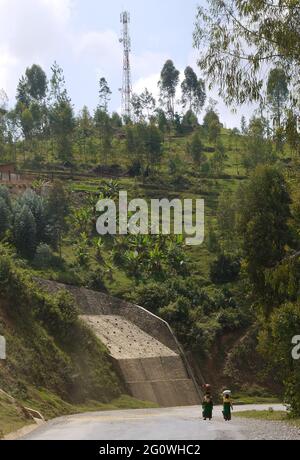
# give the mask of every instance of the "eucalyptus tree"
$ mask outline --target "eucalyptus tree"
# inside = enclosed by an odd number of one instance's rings
[[[270,73],[267,84],[267,101],[272,113],[273,122],[274,128],[281,128],[282,124],[283,117],[286,105],[289,95],[288,81],[284,70],[280,68],[273,68]]]
[[[146,87],[142,93],[141,92],[140,98],[144,117],[148,119],[149,122],[151,118],[152,118],[156,107],[156,101],[152,93],[151,93]]]
[[[79,115],[77,118],[77,124],[76,128],[78,140],[80,148],[81,154],[83,154],[85,161],[86,161],[87,154],[86,156],[87,151],[87,143],[88,139],[92,136],[94,130],[94,126],[93,119],[88,110],[87,106],[84,106]]]
[[[294,103],[299,106],[300,40],[299,24],[300,18],[300,6],[298,1],[271,1],[251,0],[247,1],[239,0],[207,0],[207,7],[198,7],[194,36],[194,45],[199,51],[199,64],[210,87],[217,85],[221,96],[229,103],[242,103],[260,100],[265,86],[265,78],[266,70],[273,68],[275,64],[284,70],[294,89]]]
[[[172,60],[167,60],[161,72],[160,82],[158,83],[160,91],[160,101],[162,105],[166,108],[166,111],[170,118],[173,119],[175,112],[175,104],[176,90],[179,83],[180,72],[176,69]]]
[[[73,151],[72,153],[73,136],[75,125],[75,120],[73,107],[67,91],[63,69],[55,62],[51,69],[52,71],[52,76],[50,82],[49,115],[51,132],[56,141],[57,147],[57,155],[60,160],[64,161],[72,159]]]
[[[203,80],[198,78],[196,74],[192,68],[189,65],[184,72],[185,77],[181,85],[182,93],[182,103],[183,107],[188,109],[196,114],[199,114],[203,108],[206,100],[205,84]]]
[[[107,113],[108,111],[108,105],[110,101],[110,96],[112,95],[112,91],[108,85],[107,81],[103,76],[99,81],[99,105],[100,109]]]

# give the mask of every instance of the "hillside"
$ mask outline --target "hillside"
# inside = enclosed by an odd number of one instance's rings
[[[203,166],[213,158],[217,148],[215,143],[210,140],[201,127],[200,133],[205,153],[204,164],[196,166],[186,147],[192,142],[194,134],[166,136],[163,148],[164,153],[160,164],[150,177],[116,177],[114,182],[108,179],[87,178],[69,179],[65,184],[70,195],[72,214],[69,221],[69,229],[62,241],[62,254],[63,262],[53,266],[49,269],[45,267],[36,268],[36,264],[31,264],[37,275],[49,279],[105,290],[116,296],[135,301],[170,321],[191,356],[196,368],[206,368],[209,380],[214,382],[217,387],[221,387],[221,378],[225,383],[228,379],[224,367],[233,365],[231,356],[236,356],[240,338],[248,337],[248,329],[252,327],[254,319],[245,300],[243,276],[235,282],[215,284],[210,281],[210,266],[220,252],[232,253],[235,257],[239,252],[237,238],[234,234],[227,236],[218,228],[218,209],[220,197],[225,196],[230,200],[241,185],[247,181],[248,174],[244,165],[243,158],[245,147],[245,137],[230,130],[222,129],[218,143],[224,147],[224,157],[219,168],[208,173]],[[127,249],[126,239],[114,241],[110,238],[103,238],[99,248],[93,224],[95,222],[92,207],[103,190],[117,199],[118,190],[127,190],[129,199],[137,197],[149,199],[156,198],[204,198],[206,226],[205,242],[203,246],[188,247],[180,244],[177,249],[179,259],[184,256],[187,272],[177,273],[178,282],[173,283],[168,275],[156,273],[145,273],[146,278],[142,284],[136,281],[134,270],[127,269],[126,261],[118,259],[117,254]],[[179,295],[186,299],[193,294],[196,308],[200,302],[202,312],[198,309],[185,325],[173,320],[173,314],[163,310],[171,302],[176,302]],[[244,360],[244,381],[230,382],[239,386],[253,385],[257,380],[258,369],[249,374],[250,364]],[[94,164],[81,164],[79,156],[75,163],[75,170],[82,174],[90,172]],[[123,154],[119,156],[119,170],[127,171],[129,158]],[[251,351],[251,361],[258,361],[255,349],[256,338],[251,337],[249,346]],[[41,187],[46,181],[46,177],[36,171],[34,185]],[[196,322],[198,344],[193,338],[189,339],[191,324]],[[147,251],[151,249],[151,243],[142,243]],[[225,351],[221,353],[222,358],[216,359],[225,343]],[[230,349],[230,361],[227,365],[227,355]],[[114,165],[115,155],[110,160]],[[78,243],[74,252],[74,241]],[[123,151],[122,143],[118,148]],[[263,378],[262,385],[267,384]],[[158,294],[153,293],[158,288]]]
[[[258,174],[281,174],[279,181],[286,181],[291,206],[297,202],[297,185],[299,178],[299,161],[287,144],[279,150],[274,141],[264,133],[262,120],[253,119],[244,133],[222,127],[217,114],[209,110],[206,116],[217,122],[217,133],[209,126],[196,124],[187,130],[179,131],[175,125],[160,133],[156,125],[140,123],[119,126],[113,131],[110,156],[94,133],[88,140],[96,145],[96,151],[89,149],[84,154],[75,143],[70,162],[60,162],[51,150],[48,155],[37,156],[37,149],[48,148],[50,143],[40,140],[26,151],[26,158],[19,152],[17,162],[20,180],[0,190],[7,210],[7,225],[2,237],[16,258],[34,276],[107,293],[142,306],[170,323],[186,352],[200,384],[202,374],[212,385],[216,394],[228,386],[243,397],[266,398],[276,396],[283,398],[283,379],[279,371],[274,380],[272,364],[268,362],[268,343],[263,344],[260,331],[267,327],[262,297],[257,299],[246,261],[244,235],[237,226],[247,207],[240,202],[244,192]],[[144,198],[149,202],[152,198],[169,199],[203,198],[205,202],[205,240],[203,245],[191,247],[184,244],[184,238],[171,236],[99,236],[96,231],[97,214],[94,207],[99,198],[109,198],[117,202],[121,190],[127,190],[129,199]],[[57,368],[60,391],[59,398],[66,399],[69,375],[78,375],[79,383],[77,388],[71,388],[71,397],[76,399],[88,398],[99,390],[100,400],[118,396],[122,391],[117,380],[112,387],[109,383],[111,377],[102,377],[95,389],[92,369],[83,367],[85,355],[75,362],[67,343],[71,338],[69,329],[63,333],[61,362],[51,364]],[[84,396],[79,392],[82,387],[81,374],[89,371],[91,393],[88,385]],[[52,321],[51,317],[44,320],[47,334]],[[39,370],[40,385],[44,385],[43,372]],[[57,391],[46,378],[49,391]],[[103,347],[102,352],[101,362],[106,363]],[[28,146],[25,141],[19,146],[20,150]],[[111,388],[116,388],[116,394],[110,395]],[[59,368],[68,369],[60,375]],[[274,192],[271,186],[267,196]],[[291,247],[296,247],[296,237]],[[271,301],[276,305],[276,295]],[[291,250],[286,243],[287,253]]]
[[[0,269],[0,333],[6,336],[7,344],[7,360],[0,363],[0,388],[16,399],[15,403],[4,394],[0,395],[0,433],[3,435],[33,421],[23,412],[22,407],[26,406],[41,412],[46,419],[61,415],[87,411],[131,407],[144,407],[146,403],[138,402],[128,396],[124,396],[125,392],[122,382],[113,370],[107,350],[86,326],[81,321],[70,297],[60,294],[51,296],[42,291],[33,283],[29,272],[21,268],[16,260],[7,254],[6,250],[1,246]]]

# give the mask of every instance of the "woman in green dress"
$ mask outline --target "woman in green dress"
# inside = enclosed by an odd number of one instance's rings
[[[212,419],[213,403],[213,402],[212,398],[210,394],[206,394],[203,401],[202,405],[203,413],[203,419],[205,420],[209,419],[210,420]]]
[[[229,394],[225,394],[223,400],[223,412],[224,420],[226,421],[230,421],[231,419],[231,411],[233,408],[232,402]]]

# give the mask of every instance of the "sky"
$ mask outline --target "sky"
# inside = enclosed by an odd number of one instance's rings
[[[120,110],[121,98],[119,90],[122,84],[122,45],[118,42],[121,35],[120,12],[127,9],[131,15],[130,31],[132,43],[131,65],[132,71],[133,91],[139,93],[146,87],[158,98],[157,84],[164,62],[171,58],[182,74],[187,65],[191,65],[201,77],[197,64],[197,52],[193,48],[193,31],[197,4],[205,5],[205,0],[62,0],[0,0],[0,87],[8,94],[10,106],[14,103],[17,83],[27,67],[35,63],[41,65],[49,77],[51,66],[55,60],[64,70],[68,91],[77,112],[86,104],[92,112],[98,102],[98,82],[100,77],[106,78],[113,92],[110,107],[111,111]],[[251,107],[239,108],[235,114],[217,96],[217,88],[208,95],[219,101],[217,108],[222,122],[228,127],[239,127],[242,114],[248,118],[252,111]]]

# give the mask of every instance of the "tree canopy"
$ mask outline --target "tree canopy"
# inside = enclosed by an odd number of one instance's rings
[[[208,81],[210,88],[215,84],[218,86],[220,95],[229,103],[235,102],[242,103],[260,100],[265,84],[265,70],[274,66],[274,62],[278,63],[293,83],[295,100],[298,99],[300,59],[300,33],[299,29],[300,13],[299,2],[291,0],[266,2],[259,0],[208,0],[208,8],[198,7],[197,19],[194,34],[194,46],[199,49],[199,65]]]

